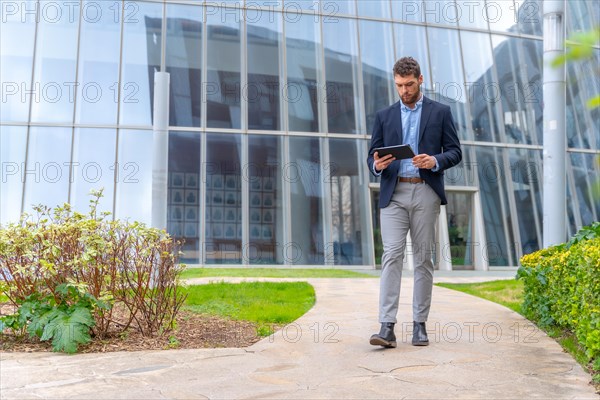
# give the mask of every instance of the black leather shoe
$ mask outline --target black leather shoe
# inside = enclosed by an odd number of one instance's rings
[[[397,346],[396,337],[394,333],[394,323],[382,323],[381,328],[379,334],[375,334],[371,336],[370,341],[370,345],[377,345],[382,346],[386,348],[396,348]]]
[[[428,346],[429,344],[428,336],[427,335],[425,322],[417,322],[413,321],[413,327],[412,346]]]

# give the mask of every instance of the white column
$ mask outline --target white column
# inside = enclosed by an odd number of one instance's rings
[[[169,93],[170,77],[169,73],[163,72],[156,72],[154,85],[153,124],[153,144],[152,197],[152,226],[161,229],[166,229],[167,225],[167,202],[168,188],[167,183],[168,175],[168,135],[169,113]]]
[[[543,58],[544,62],[543,71],[543,165],[543,245],[546,247],[564,242],[566,238],[566,150],[567,146],[565,128],[566,99],[565,64],[553,68],[550,63],[558,56],[564,53],[565,29],[564,12],[565,4],[564,0],[552,1],[543,1],[544,23],[543,28]]]

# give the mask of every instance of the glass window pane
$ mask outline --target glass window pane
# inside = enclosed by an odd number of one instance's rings
[[[592,98],[598,95],[599,79],[597,73],[600,62],[600,52],[596,51],[591,59],[567,63],[567,94],[566,98],[567,106],[566,112],[567,122],[567,138],[569,147],[598,149],[600,145],[600,107],[591,108],[587,106],[587,102]]]
[[[77,43],[79,19],[74,16],[67,17],[74,12],[69,10],[70,6],[65,3],[56,2],[49,8],[53,14],[47,11],[45,17],[40,19],[38,26],[33,90],[36,92],[32,106],[32,122],[52,122],[73,123],[75,94]]]
[[[390,5],[389,0],[357,0],[357,8],[359,17],[368,17],[383,18],[390,19]]]
[[[463,90],[465,80],[463,76],[462,63],[458,38],[458,32],[454,30],[427,27],[432,80],[432,91],[426,94],[430,95],[433,99],[438,101],[451,107],[452,113],[458,132],[460,139],[468,139],[469,131],[467,125],[467,97]]]
[[[279,14],[273,14],[262,12],[258,18],[252,22],[248,21],[247,26],[248,54],[248,79],[247,90],[243,91],[248,102],[248,128],[260,130],[280,130],[280,97],[279,44],[281,40],[281,29],[279,19]]]
[[[502,116],[506,134],[503,142],[511,143],[542,144],[542,128],[543,124],[542,107],[542,42],[538,40],[492,35],[493,56],[498,78],[498,87],[501,94]]]
[[[202,50],[202,7],[186,5],[180,5],[168,4],[167,11],[166,69],[170,74],[170,126],[178,126],[199,127],[201,123],[201,94],[202,84],[201,80]]]
[[[330,168],[328,172],[331,191],[331,203],[332,235],[334,255],[334,264],[339,265],[360,265],[365,263],[366,255],[363,251],[363,243],[366,239],[362,230],[364,226],[362,216],[366,209],[362,201],[365,188],[358,162],[364,158],[359,155],[366,154],[366,150],[363,152],[359,142],[351,139],[329,139],[330,153]]]
[[[122,78],[120,88],[120,124],[148,126],[152,125],[152,116],[154,77],[154,72],[160,70],[161,48],[162,11],[163,5],[156,3],[125,2],[122,60]]]
[[[356,7],[354,0],[321,0],[321,4],[320,8],[323,15],[323,23],[337,23],[337,17],[341,15],[355,15],[356,13],[355,7]]]
[[[422,85],[422,89],[427,96],[431,91],[431,75],[429,67],[429,59],[427,49],[427,45],[426,28],[422,26],[399,24],[394,24],[396,51],[396,60],[404,57],[411,56],[419,63],[424,80]],[[394,88],[394,99],[399,100],[397,92]],[[405,40],[408,36],[412,40]]]
[[[519,31],[524,34],[540,36],[542,35],[542,22],[543,18],[542,14],[543,10],[542,4],[542,0],[515,0],[515,6],[517,9],[517,19],[519,27]]]
[[[240,11],[228,10],[219,12],[207,13],[207,40],[208,44],[207,55],[207,78],[206,91],[207,113],[207,126],[213,128],[232,128],[237,129],[241,128],[241,48],[240,25]]]
[[[177,132],[171,131],[169,135],[168,194],[167,231],[177,240],[184,241],[182,250],[184,254],[181,258],[182,262],[193,263],[201,263],[200,254],[201,199],[200,194],[201,179],[200,172],[201,137],[199,133],[193,132]]]
[[[85,13],[81,25],[79,52],[77,100],[76,109],[76,122],[84,124],[107,124],[114,125],[117,121],[119,66],[121,39],[120,4],[112,2],[102,2],[87,0],[83,3]],[[102,43],[101,47],[97,43]]]
[[[571,1],[565,2],[566,8],[566,27],[567,37],[569,37],[576,32],[586,32],[591,30],[600,24],[600,8],[596,0],[579,0],[577,1]]]
[[[509,149],[510,165],[510,174],[512,178],[512,185],[516,208],[521,248],[517,250],[523,254],[527,254],[539,250],[542,246],[542,234],[543,230],[542,221],[542,176],[543,178],[542,166],[541,151],[533,151],[522,149]]]
[[[207,264],[240,264],[242,260],[242,218],[241,195],[241,137],[237,135],[215,134],[207,134],[206,195],[206,213],[205,217],[206,223],[206,246],[205,251]]]
[[[11,3],[15,7],[13,15],[8,9],[2,15],[0,42],[0,66],[0,77],[2,97],[2,112],[0,112],[0,122],[28,122],[31,95],[26,93],[33,89],[32,82],[32,72],[35,31],[35,15],[24,15],[20,9],[35,10],[35,3],[31,1]],[[34,101],[40,96],[39,92],[34,97]],[[5,7],[9,7],[8,2]]]
[[[248,179],[249,187],[249,264],[283,264],[287,249],[284,245],[283,230],[283,220],[281,150],[281,137],[273,136],[249,135],[249,162],[243,177]],[[224,233],[235,231],[235,224],[225,225],[224,226]]]
[[[404,22],[404,21],[417,22],[425,22],[423,1],[407,0],[391,0],[392,7],[393,17],[396,20]]]
[[[459,14],[454,0],[427,0],[423,2],[424,13],[426,20],[429,23],[456,26],[459,18]]]
[[[284,17],[286,22],[290,22],[296,20],[296,16],[291,14],[285,18],[285,14],[288,13],[300,10],[304,10],[316,12],[320,11],[321,4],[321,0],[286,0],[284,6]],[[324,1],[327,2],[327,0]]]
[[[0,183],[0,225],[18,221],[21,213],[21,205],[23,190],[23,171],[26,154],[27,131],[27,127],[21,126],[10,126],[2,125],[0,128],[0,164],[1,168],[0,172],[1,176]]]
[[[579,208],[573,211],[580,214],[582,226],[588,225],[599,220],[600,216],[600,156],[592,154],[570,153],[570,158],[567,158],[567,162],[571,162],[573,174],[573,180],[570,186],[574,187],[577,194],[577,201],[575,202],[571,194],[567,202],[569,208]]]
[[[486,0],[486,10],[490,28],[491,31],[510,32],[518,33],[516,8],[512,0],[504,0],[500,1],[490,0]]]
[[[293,22],[286,22],[286,36],[287,72],[288,80],[286,89],[287,93],[286,101],[288,106],[289,126],[289,131],[300,131],[319,132],[318,101],[318,85],[320,40],[319,35],[319,24],[314,24],[314,16],[305,15]]]
[[[358,60],[357,53],[356,25],[354,20],[339,18],[336,24],[323,24],[325,55],[327,112],[328,118],[328,130],[332,133],[358,133],[356,117],[356,110],[359,110],[358,86],[357,82],[358,74],[356,67]]]
[[[475,140],[484,141],[493,141],[502,142],[495,106],[501,99],[501,92],[494,77],[493,64],[494,60],[491,53],[490,38],[488,34],[465,31],[460,31],[462,44],[465,73],[465,85],[462,91],[467,94],[471,113],[471,127],[473,131]]]
[[[26,170],[22,171],[25,176],[25,191],[24,212],[32,212],[32,205],[42,204],[51,207],[63,204],[68,201],[69,181],[69,168],[71,156],[71,148],[72,128],[36,127],[30,127]]]
[[[118,162],[116,166],[117,172],[116,180],[117,188],[115,218],[125,219],[151,224],[152,186],[153,132],[149,130],[120,130],[118,134]]]
[[[116,131],[112,129],[98,129],[76,128],[75,133],[71,177],[72,183],[70,204],[77,210],[84,213],[89,212],[90,191],[103,189],[103,196],[100,200],[98,207],[98,212],[107,211],[113,213],[116,149]]]
[[[480,29],[488,29],[488,20],[486,3],[482,0],[477,1],[469,0],[456,0],[456,4],[458,17],[459,26]]]
[[[290,174],[291,206],[292,211],[291,229],[293,249],[298,250],[293,256],[289,255],[292,264],[305,265],[322,265],[324,261],[324,248],[322,204],[323,200],[320,141],[318,138],[298,137],[290,137],[289,141],[290,155],[290,167],[294,174]]]
[[[394,46],[392,38],[391,24],[380,22],[364,20],[360,22],[360,40],[365,104],[366,124],[368,132],[371,132],[377,111],[389,106],[393,101],[395,91],[392,71],[394,63]],[[374,47],[372,43],[379,43]]]
[[[483,147],[475,146],[476,162],[486,236],[485,252],[488,256],[489,266],[514,266],[517,262],[514,251],[514,245],[516,241],[513,234],[513,223],[518,223],[510,211],[507,194],[506,173],[504,166],[504,150],[493,147]]]

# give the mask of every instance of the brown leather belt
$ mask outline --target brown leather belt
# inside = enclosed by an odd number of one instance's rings
[[[401,182],[405,182],[409,183],[414,184],[424,183],[425,182],[422,178],[412,177],[398,177],[398,181]]]

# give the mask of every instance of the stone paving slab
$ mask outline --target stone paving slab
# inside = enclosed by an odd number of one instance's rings
[[[432,308],[428,328],[431,344],[427,347],[410,346],[412,279],[403,280],[399,318],[397,328],[398,348],[386,350],[368,345],[368,337],[378,330],[377,315],[378,279],[306,279],[316,288],[317,300],[315,307],[297,321],[248,348],[152,351],[72,355],[37,353],[0,353],[0,399],[7,399],[266,399],[403,399],[599,399],[589,382],[591,378],[558,344],[516,313],[493,303],[443,288],[434,287]]]

